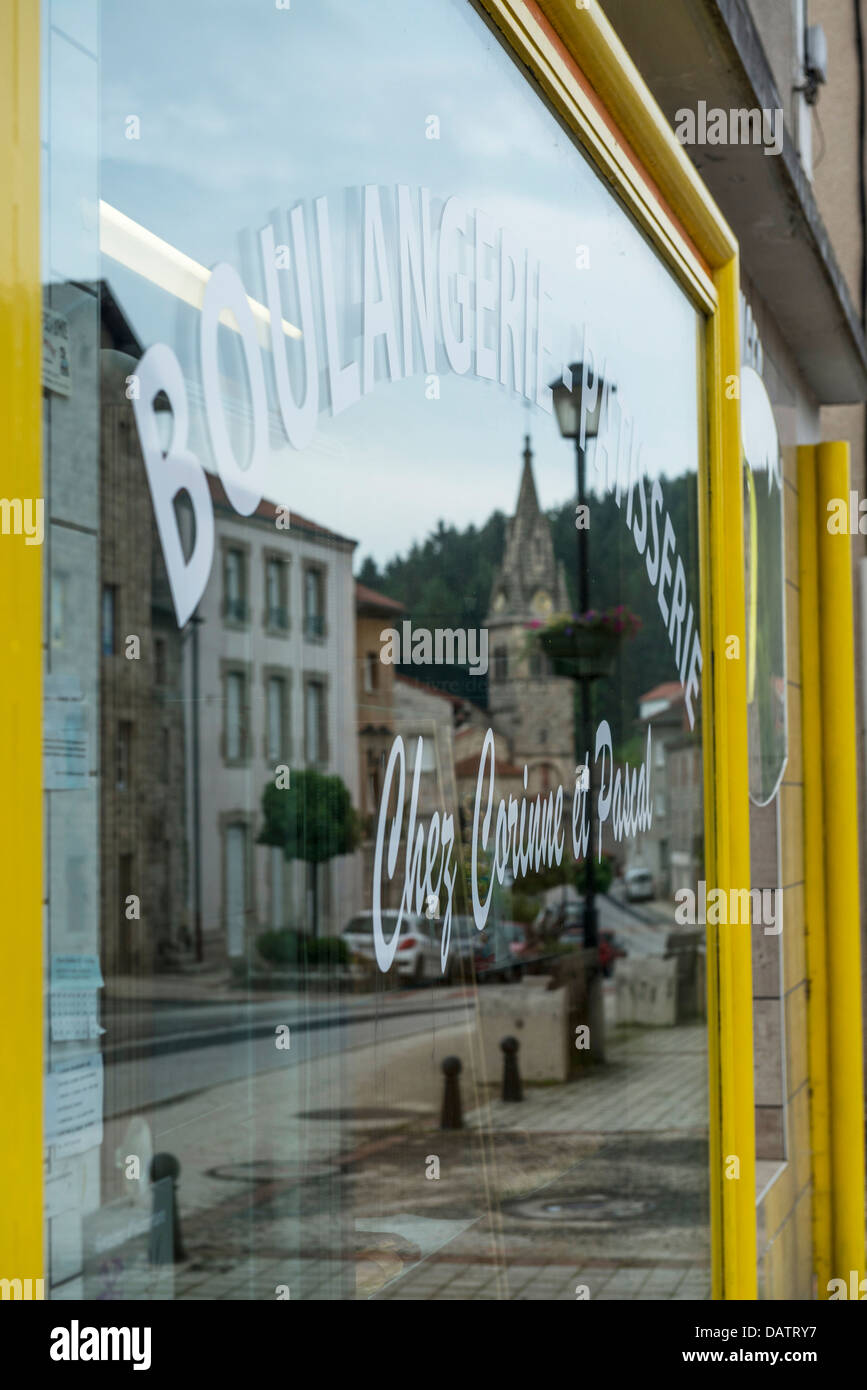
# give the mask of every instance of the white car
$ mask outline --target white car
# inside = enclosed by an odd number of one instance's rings
[[[442,979],[438,923],[413,914],[404,914],[393,964],[399,977],[415,985]],[[342,934],[352,952],[372,961],[377,960],[373,934],[373,915],[370,910],[353,916],[344,928]],[[389,942],[396,928],[398,915],[397,910],[383,910],[381,914],[382,929],[385,940]]]
[[[651,900],[655,897],[653,878],[649,870],[643,867],[634,867],[627,870],[624,875],[625,896],[628,901],[636,901]]]

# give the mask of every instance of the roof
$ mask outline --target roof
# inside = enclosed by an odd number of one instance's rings
[[[456,777],[474,776],[478,773],[479,763],[479,756],[470,756],[455,762],[454,770]],[[505,762],[496,762],[496,775],[501,776],[513,776],[522,778],[524,769],[516,765]]]
[[[291,510],[289,514],[290,518],[290,531],[311,533],[324,539],[355,547],[359,542],[333,531]],[[216,505],[235,514],[219,477],[209,471],[206,476],[211,497]],[[276,521],[278,512],[278,504],[264,498],[251,515],[262,520]]]
[[[384,595],[356,581],[355,588],[356,609],[369,608],[383,611],[400,612],[406,612],[405,605],[399,601]]]
[[[428,694],[435,696],[447,701],[455,708],[459,708],[465,705],[474,703],[466,697],[457,697],[449,694],[438,688],[404,675],[398,672],[395,679]]]
[[[639,703],[662,700],[672,701],[683,698],[684,692],[683,687],[679,681],[664,682],[638,697]]]

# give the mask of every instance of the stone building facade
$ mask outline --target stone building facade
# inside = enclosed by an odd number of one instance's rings
[[[187,850],[185,831],[185,740],[181,698],[182,636],[174,620],[167,578],[155,527],[146,476],[126,388],[142,350],[108,286],[101,287],[100,546],[99,630],[100,634],[100,689],[101,949],[104,974],[144,975],[190,956],[193,944],[186,900]]]

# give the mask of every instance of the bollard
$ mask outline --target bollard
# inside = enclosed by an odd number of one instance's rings
[[[459,1075],[462,1069],[462,1063],[458,1057],[450,1056],[443,1060],[442,1067],[445,1077],[444,1093],[440,1128],[444,1130],[463,1128],[460,1092]]]
[[[150,1246],[150,1263],[178,1263],[185,1260],[186,1256],[181,1237],[177,1188],[181,1166],[177,1157],[169,1153],[156,1153],[152,1159],[150,1166],[150,1181],[154,1184],[153,1207],[153,1221]],[[159,1211],[165,1212],[162,1224],[156,1221]],[[165,1186],[164,1179],[171,1179],[170,1189]],[[170,1240],[166,1235],[170,1228]],[[163,1184],[158,1189],[155,1184]]]
[[[524,1099],[517,1057],[520,1044],[518,1039],[513,1036],[507,1036],[501,1040],[500,1046],[504,1055],[502,1099],[505,1102],[520,1102]]]

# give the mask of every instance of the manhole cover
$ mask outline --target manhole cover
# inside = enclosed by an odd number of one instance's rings
[[[508,1205],[508,1209],[516,1215],[529,1219],[588,1224],[608,1224],[632,1220],[647,1214],[656,1204],[652,1201],[599,1193],[592,1193],[576,1197],[552,1197]]]

